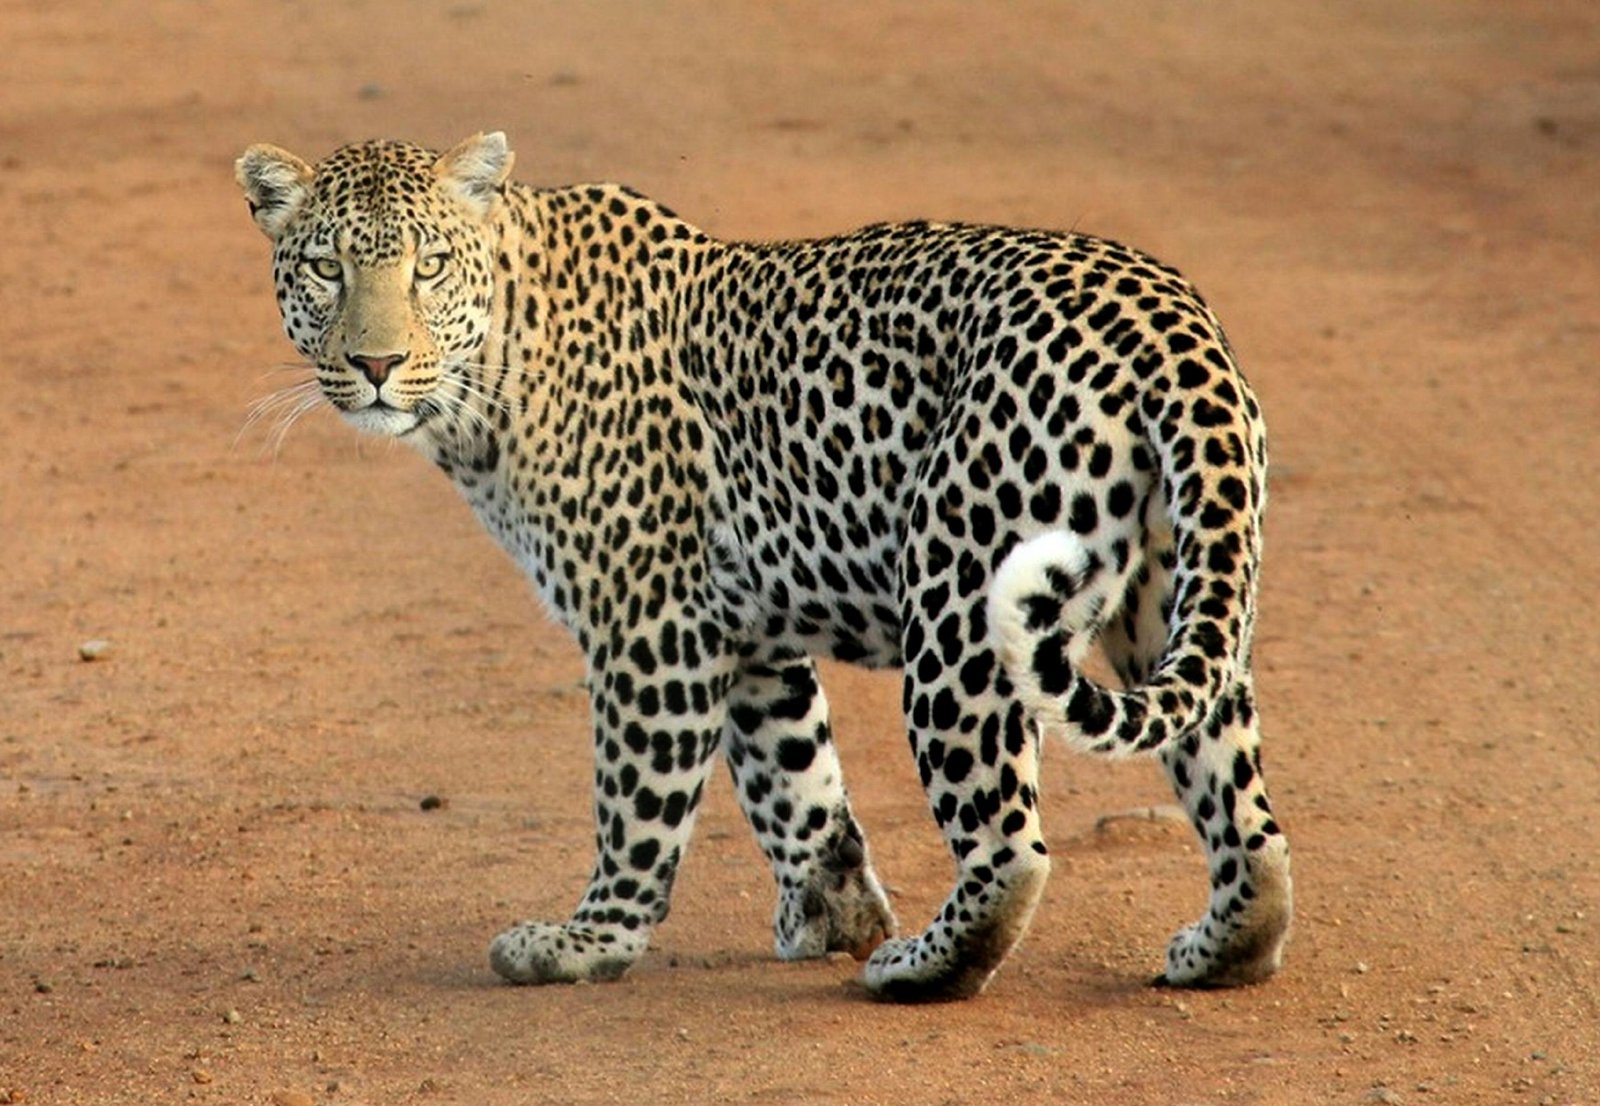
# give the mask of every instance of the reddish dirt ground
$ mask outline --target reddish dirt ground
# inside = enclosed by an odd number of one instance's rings
[[[1580,3],[1434,0],[1265,7],[1241,2],[808,5],[302,2],[14,3],[0,13],[6,49],[0,134],[0,443],[0,1103],[435,1103],[1600,1103],[1600,695],[1595,688],[1600,492],[1600,8]],[[724,237],[795,237],[912,215],[1081,228],[1140,244],[1191,274],[1219,310],[1268,410],[1276,459],[1259,669],[1274,797],[1295,848],[1299,917],[1283,975],[1242,992],[1152,991],[1167,934],[1202,908],[1204,866],[1186,827],[1098,818],[1169,798],[1152,765],[1106,766],[1053,750],[1044,779],[1056,873],[1027,941],[980,1000],[911,1010],[867,1001],[847,960],[785,965],[770,960],[770,881],[720,774],[655,948],[621,984],[532,990],[498,985],[485,964],[486,940],[509,920],[569,909],[590,864],[588,739],[580,659],[443,480],[408,450],[357,439],[325,411],[296,424],[276,456],[259,428],[235,443],[248,403],[288,380],[262,241],[230,179],[237,151],[265,139],[317,157],[346,140],[390,135],[442,146],[484,127],[510,133],[526,180],[626,179]],[[905,754],[893,674],[827,670],[851,786],[904,923],[922,925],[946,891],[950,868]]]

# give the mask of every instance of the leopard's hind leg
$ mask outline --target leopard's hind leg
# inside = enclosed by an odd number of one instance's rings
[[[1288,844],[1272,812],[1261,767],[1259,721],[1248,664],[1203,726],[1162,748],[1159,760],[1205,849],[1211,884],[1207,914],[1178,932],[1168,947],[1165,970],[1156,982],[1165,985],[1205,987],[1251,983],[1270,977],[1278,968],[1292,917],[1292,887]],[[1108,660],[1127,684],[1143,683],[1165,648],[1171,597],[1171,539],[1154,526],[1154,546],[1128,588],[1118,614],[1108,622],[1099,638]]]

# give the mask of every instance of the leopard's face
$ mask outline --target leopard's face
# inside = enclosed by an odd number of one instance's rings
[[[464,415],[471,397],[486,395],[480,363],[492,316],[493,212],[512,159],[501,136],[476,137],[444,156],[396,142],[346,146],[313,168],[275,147],[255,146],[240,159],[238,173],[258,223],[274,242],[273,262],[277,299],[287,336],[314,370],[322,395],[358,429],[397,437]]]

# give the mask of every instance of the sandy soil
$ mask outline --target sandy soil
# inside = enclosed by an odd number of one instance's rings
[[[1595,684],[1600,472],[1600,8],[1582,3],[1469,0],[1262,5],[1239,2],[801,4],[147,2],[12,3],[0,7],[0,374],[0,1102],[431,1103],[1591,1103],[1600,1101],[1600,697]],[[656,948],[618,985],[531,990],[500,986],[486,969],[486,939],[514,917],[564,913],[589,866],[587,731],[579,658],[444,482],[408,451],[360,441],[324,412],[295,425],[275,457],[261,429],[236,440],[248,403],[286,380],[263,243],[232,184],[231,158],[259,139],[317,157],[345,140],[391,134],[442,146],[483,127],[511,133],[524,180],[625,179],[724,236],[792,236],[912,215],[1079,227],[1138,243],[1187,271],[1214,301],[1267,406],[1277,461],[1259,664],[1275,799],[1296,851],[1299,921],[1283,975],[1243,992],[1175,993],[1147,989],[1169,932],[1201,909],[1204,866],[1184,826],[1097,819],[1168,797],[1151,765],[1108,767],[1055,751],[1045,775],[1056,875],[1027,942],[979,1001],[907,1010],[866,1001],[846,960],[783,966],[769,959],[770,881],[720,775]],[[828,670],[851,785],[903,919],[919,926],[944,895],[950,870],[903,749],[893,675]]]

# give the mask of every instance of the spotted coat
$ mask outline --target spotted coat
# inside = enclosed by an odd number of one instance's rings
[[[1207,850],[1211,887],[1207,914],[1172,939],[1162,980],[1174,984],[1248,983],[1276,970],[1291,911],[1287,846],[1266,800],[1250,665],[1267,463],[1261,414],[1213,315],[1179,274],[1138,252],[1088,235],[934,223],[884,224],[832,239],[764,244],[719,242],[641,195],[613,184],[537,189],[512,182],[504,136],[479,135],[443,155],[388,141],[345,147],[314,167],[275,147],[251,147],[237,169],[257,221],[273,240],[279,308],[325,399],[358,428],[405,439],[436,461],[575,637],[587,658],[594,720],[596,860],[590,884],[567,922],[521,922],[493,941],[493,968],[516,983],[612,978],[636,961],[660,921],[718,750],[777,882],[776,951],[790,959],[844,949],[865,957],[868,988],[899,1001],[959,997],[979,992],[1027,927],[1050,867],[1038,806],[1038,734],[1059,733],[1079,749],[1105,754],[1156,753]],[[917,771],[958,868],[954,890],[926,928],[902,938],[848,800],[814,656],[903,670],[904,712]],[[1126,685],[1108,689],[1084,674],[1080,661],[1098,639]]]

